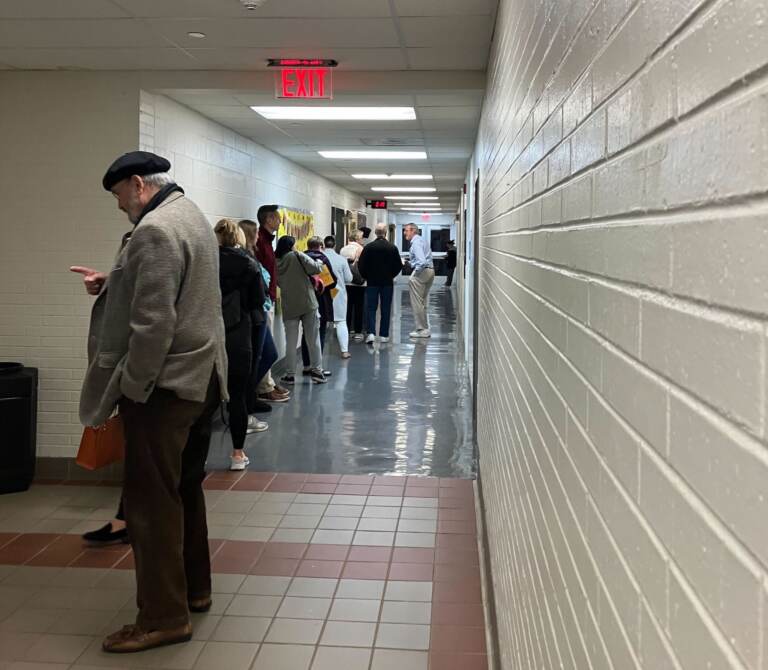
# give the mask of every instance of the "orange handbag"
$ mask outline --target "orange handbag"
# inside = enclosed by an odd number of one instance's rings
[[[122,418],[117,414],[99,427],[85,427],[75,463],[88,470],[96,470],[116,462],[123,460],[125,447],[124,431]]]

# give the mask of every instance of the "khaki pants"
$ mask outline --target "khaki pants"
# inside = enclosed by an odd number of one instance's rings
[[[189,623],[188,600],[206,598],[211,595],[211,578],[205,501],[202,486],[211,434],[213,414],[219,405],[220,395],[218,379],[214,370],[205,402],[186,401],[167,390],[156,389],[145,404],[123,399],[120,403],[126,438],[123,497],[126,521],[135,560],[138,614],[136,624],[147,630],[164,630],[178,627]]]
[[[427,309],[428,295],[435,278],[435,274],[434,269],[423,269],[419,274],[414,273],[410,276],[409,285],[410,298],[416,325],[416,330],[425,330],[429,329],[429,323],[427,315]]]

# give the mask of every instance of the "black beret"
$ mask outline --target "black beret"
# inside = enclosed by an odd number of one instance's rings
[[[172,164],[166,159],[151,152],[133,151],[123,155],[114,161],[105,174],[102,181],[104,188],[109,191],[118,182],[134,175],[141,176],[152,174],[168,172]]]

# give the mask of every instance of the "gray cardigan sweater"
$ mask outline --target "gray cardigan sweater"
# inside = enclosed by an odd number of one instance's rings
[[[93,307],[88,344],[89,364],[81,392],[80,417],[84,425],[100,426],[113,412],[119,399],[124,396],[139,403],[145,403],[156,387],[174,391],[181,399],[204,402],[212,371],[216,369],[225,400],[227,365],[219,283],[219,249],[212,228],[199,208],[180,193],[173,193],[143,219],[120,252],[105,284]]]
[[[277,260],[278,282],[281,292],[281,301],[284,320],[293,320],[298,319],[304,314],[318,309],[318,302],[309,276],[319,274],[322,270],[324,264],[320,261],[315,261],[304,253],[293,251]]]

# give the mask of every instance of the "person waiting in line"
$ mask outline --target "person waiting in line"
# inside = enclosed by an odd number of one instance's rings
[[[227,405],[233,449],[230,461],[230,470],[244,470],[250,462],[243,450],[247,432],[262,432],[268,429],[267,423],[255,420],[249,422],[247,394],[250,384],[254,352],[253,343],[253,332],[257,327],[256,319],[263,318],[263,306],[265,295],[263,279],[257,263],[245,250],[246,238],[237,223],[229,219],[222,219],[213,227],[220,246],[219,252],[220,284],[222,299],[222,312],[225,326],[228,363],[228,383],[229,401]]]
[[[252,414],[257,413],[268,413],[272,411],[271,404],[258,398],[258,391],[259,383],[266,375],[277,360],[278,356],[268,318],[273,308],[272,302],[268,292],[271,280],[271,276],[257,258],[256,249],[258,237],[258,223],[248,219],[243,219],[237,223],[245,236],[245,249],[254,259],[258,266],[265,284],[265,296],[263,308],[259,313],[254,314],[253,343],[253,353],[251,371],[247,396],[249,419],[249,428],[258,419]]]
[[[280,224],[280,217],[277,205],[263,205],[258,209],[257,216],[259,227],[255,248],[257,259],[270,275],[270,282],[268,292],[272,307],[267,314],[268,327],[273,333],[274,327],[275,306],[277,301],[278,271],[273,243]],[[259,382],[258,389],[259,399],[271,403],[283,403],[289,400],[290,392],[282,386],[275,384],[270,369]]]
[[[137,151],[120,156],[109,168],[101,181],[136,228],[123,238],[113,271],[108,275],[88,268],[71,268],[83,275],[87,292],[98,296],[91,315],[87,368],[80,400],[80,419],[86,426],[101,426],[118,407],[123,420],[125,443],[123,499],[136,570],[138,612],[136,621],[104,639],[102,647],[105,652],[130,653],[192,639],[190,611],[208,611],[211,606],[211,577],[205,502],[202,489],[214,413],[222,400],[227,401],[225,336],[218,279],[218,252],[216,238],[204,215],[169,175],[170,162],[152,153]]]
[[[457,266],[457,252],[455,242],[451,240],[447,243],[446,259],[447,277],[445,286],[449,287],[452,286],[455,270]]]
[[[349,331],[354,340],[361,342],[364,338],[363,327],[364,321],[365,281],[359,273],[358,262],[364,247],[361,243],[362,234],[359,230],[355,230],[348,237],[348,244],[341,248],[340,254],[347,260],[354,278],[346,285],[348,298],[346,319]]]
[[[363,246],[365,246],[373,241],[370,236],[372,231],[369,227],[364,226],[359,229],[362,235],[362,239],[361,242]]]
[[[349,352],[349,333],[346,319],[347,311],[347,286],[353,279],[353,274],[349,262],[335,251],[336,241],[333,236],[324,237],[325,254],[338,281],[336,288],[338,292],[332,297],[333,317],[334,327],[339,345],[342,359],[348,359],[352,356]]]
[[[311,258],[324,264],[325,270],[321,271],[320,277],[325,277],[325,282],[316,284],[315,288],[320,318],[320,337],[321,353],[324,351],[328,323],[334,321],[333,293],[337,288],[338,280],[331,264],[323,250],[323,240],[315,235],[309,239],[307,243],[308,248],[306,254]],[[304,376],[309,376],[311,368],[309,354],[306,339],[303,335],[301,345]],[[330,370],[322,369],[326,378],[332,374]]]
[[[380,341],[384,343],[389,342],[391,311],[394,289],[394,278],[404,269],[398,248],[387,240],[388,226],[382,223],[376,225],[375,232],[376,240],[365,246],[358,262],[358,266],[360,273],[367,283],[366,293],[367,311],[367,344],[373,344],[376,339],[376,314],[380,304],[381,311],[379,326],[379,333]]]
[[[298,345],[299,325],[301,324],[309,349],[310,377],[313,383],[321,384],[328,382],[322,370],[322,357],[320,343],[318,303],[311,277],[319,274],[323,268],[323,264],[294,249],[295,237],[287,235],[279,238],[275,252],[277,261],[278,283],[281,290],[282,308],[286,339],[286,369],[282,381],[289,386],[295,384],[296,357]]]
[[[415,330],[410,333],[410,338],[431,338],[431,333],[427,314],[428,296],[435,277],[433,261],[431,248],[424,238],[420,236],[418,227],[412,223],[408,223],[404,229],[405,238],[410,242],[410,253],[409,264],[413,271],[409,280],[409,292],[416,325]]]

